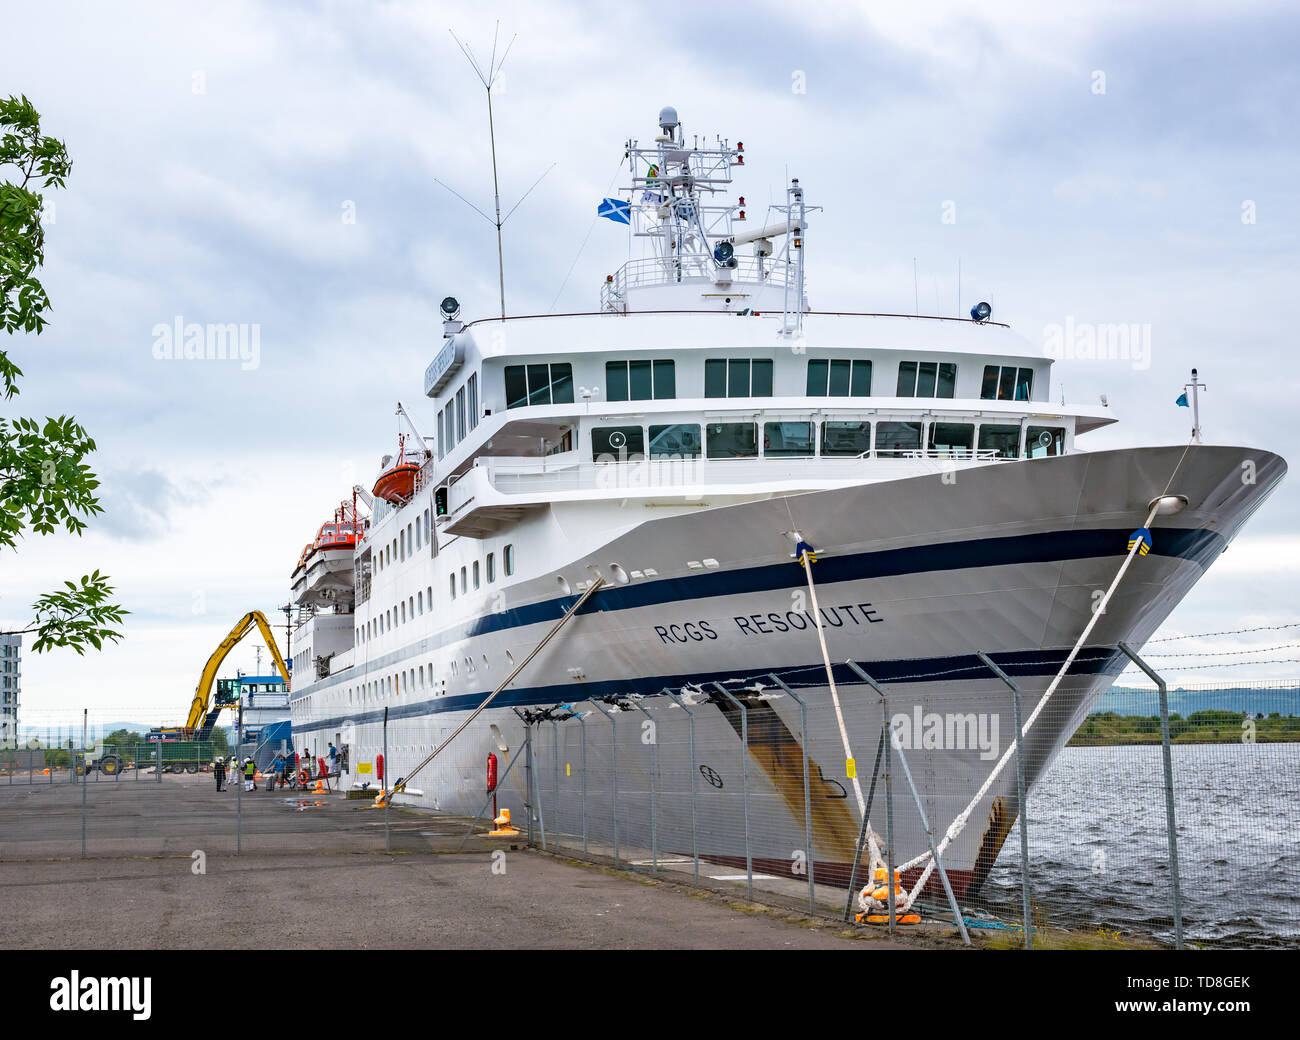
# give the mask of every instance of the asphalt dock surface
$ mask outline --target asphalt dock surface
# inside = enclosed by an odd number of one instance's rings
[[[708,890],[528,850],[520,840],[473,837],[461,847],[467,819],[394,808],[386,852],[383,810],[337,795],[217,792],[210,775],[91,779],[85,786],[86,858],[82,858],[82,787],[63,774],[56,783],[0,779],[0,890],[9,934],[26,946],[49,949],[126,948],[185,949],[585,948],[602,949],[854,949],[917,948],[915,940],[892,943],[881,932],[852,929],[833,921],[747,903],[742,889]],[[242,817],[240,851],[236,853],[237,804]]]

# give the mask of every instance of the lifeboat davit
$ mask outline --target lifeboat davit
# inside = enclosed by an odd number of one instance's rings
[[[414,495],[416,475],[421,471],[419,464],[412,462],[401,462],[384,471],[377,480],[373,488],[373,496],[394,504],[403,503],[410,500]]]

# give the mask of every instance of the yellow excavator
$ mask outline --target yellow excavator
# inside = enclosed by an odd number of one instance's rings
[[[221,710],[230,705],[219,700],[216,706],[210,709],[212,688],[219,668],[231,649],[256,625],[265,641],[278,672],[288,685],[289,673],[265,615],[259,611],[252,611],[243,616],[222,641],[204,666],[186,722],[186,731],[197,740],[208,740]]]

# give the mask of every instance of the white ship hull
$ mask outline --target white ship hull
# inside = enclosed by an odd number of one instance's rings
[[[514,754],[525,730],[514,710],[570,704],[581,713],[590,698],[629,698],[654,720],[658,850],[744,864],[747,826],[755,869],[790,875],[802,852],[812,859],[820,881],[844,883],[860,820],[829,695],[803,569],[793,561],[789,531],[798,530],[820,553],[813,572],[852,749],[865,791],[883,720],[879,697],[843,664],[851,659],[887,688],[890,718],[976,718],[975,728],[930,748],[917,733],[907,756],[932,824],[941,832],[970,800],[1014,735],[1010,693],[975,656],[985,651],[1021,685],[1027,718],[1074,644],[1124,556],[1128,534],[1145,521],[1149,502],[1166,491],[1188,498],[1187,509],[1154,524],[1152,553],[1136,559],[1071,671],[1026,739],[1027,778],[1032,786],[1123,665],[1117,641],[1141,647],[1286,472],[1281,458],[1258,450],[1195,446],[1084,453],[873,483],[659,516],[638,502],[599,528],[558,505],[530,522],[529,542],[556,564],[503,589],[483,589],[477,613],[451,621],[431,609],[378,652],[359,646],[345,669],[294,693],[294,740],[321,749],[330,741],[349,744],[347,783],[375,779],[358,768],[383,752],[383,709],[388,708],[389,778],[401,776],[456,728],[556,624],[595,570],[609,581],[454,744],[411,783],[413,805],[473,814],[484,802],[484,762],[502,738]],[[599,714],[538,727],[535,746],[546,826],[603,840],[650,847],[651,746],[642,739],[646,714],[601,703],[615,721]],[[1015,770],[1004,770],[944,859],[959,895],[979,886],[1016,816]],[[910,799],[896,786],[896,863],[922,853],[926,843]],[[726,697],[692,695],[696,754],[691,760],[687,712],[660,690],[714,689],[721,683],[747,706],[748,760],[741,739],[741,712]],[[813,847],[807,851],[801,706],[766,676],[776,674],[806,702]],[[522,816],[524,773],[520,764],[501,788],[501,803]],[[461,538],[440,550],[439,576],[467,545]],[[399,530],[427,501],[388,517]],[[427,575],[405,577],[412,598]],[[884,830],[879,794],[872,826]]]

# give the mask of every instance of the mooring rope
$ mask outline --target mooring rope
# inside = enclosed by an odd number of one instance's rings
[[[826,641],[822,617],[818,603],[812,567],[816,557],[808,543],[800,542],[796,551],[805,570],[813,613],[828,684],[835,712],[847,765],[854,757],[839,697]],[[860,817],[864,820],[869,852],[869,871],[872,877],[876,868],[885,866],[867,816],[867,807],[855,767],[850,776],[858,805]],[[807,742],[807,733],[803,738]]]

